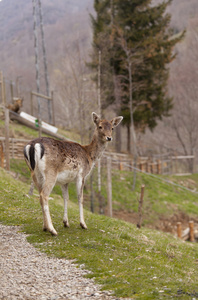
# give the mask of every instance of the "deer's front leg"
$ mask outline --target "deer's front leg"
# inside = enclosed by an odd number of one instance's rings
[[[67,206],[69,198],[68,188],[68,184],[66,184],[62,186],[62,191],[64,203],[64,213],[63,222],[65,227],[69,227],[68,215]]]
[[[77,179],[77,191],[79,207],[80,217],[80,225],[83,229],[87,229],[87,228],[86,224],[84,220],[83,205],[83,194],[84,182],[84,178],[80,176]]]

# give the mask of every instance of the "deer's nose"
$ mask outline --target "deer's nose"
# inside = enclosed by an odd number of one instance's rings
[[[110,137],[105,138],[108,140],[106,141],[111,141],[113,139]]]

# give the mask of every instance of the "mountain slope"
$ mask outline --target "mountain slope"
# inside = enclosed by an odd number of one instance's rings
[[[23,83],[30,87],[35,87],[34,45],[32,5],[31,1],[21,0],[4,0],[0,2],[0,57],[0,69],[4,71],[6,77],[15,79],[17,75],[23,75]],[[74,40],[79,36],[85,47],[88,39],[90,41],[91,32],[90,29],[88,12],[93,9],[91,8],[92,0],[79,1],[79,0],[68,1],[56,0],[58,1],[49,0],[51,1],[43,0],[42,5],[47,52],[49,63],[50,72],[58,61],[64,54],[65,47],[69,44],[71,48]]]
[[[53,237],[49,234],[42,231],[42,215],[40,206],[38,196],[32,196],[31,198],[27,196],[28,186],[12,177],[0,168],[0,192],[1,196],[0,211],[0,220],[3,224],[20,226],[20,229],[28,235],[27,239],[36,247],[50,256],[61,258],[74,259],[76,264],[89,270],[90,272],[89,277],[94,278],[96,282],[100,283],[104,289],[112,290],[116,297],[129,297],[132,299],[158,299],[171,298],[176,299],[182,295],[184,299],[189,299],[198,296],[197,286],[198,274],[197,262],[198,258],[198,244],[186,243],[174,238],[170,235],[156,231],[143,228],[140,230],[133,225],[122,221],[102,216],[97,216],[86,211],[85,215],[88,227],[87,231],[80,229],[78,222],[78,206],[69,202],[70,229],[63,228],[62,221],[63,209],[58,196],[55,196],[53,200],[50,200],[50,207],[52,214],[53,221],[59,233],[58,237]]]
[[[84,106],[88,102],[95,105],[88,104],[83,116],[85,116],[97,107],[97,94],[90,90],[95,88],[92,82],[89,87],[85,83],[89,81],[83,76],[84,91],[81,84],[75,80],[80,78],[78,71],[80,70],[89,57],[89,53],[91,46],[92,35],[89,17],[89,12],[93,12],[93,0],[42,0],[44,27],[46,40],[50,85],[50,89],[55,91],[55,104],[56,122],[70,128],[80,129],[79,115],[81,98],[85,97]],[[0,70],[2,70],[9,81],[19,79],[21,87],[21,93],[24,98],[24,106],[26,111],[30,112],[30,100],[29,90],[36,88],[35,73],[35,62],[32,7],[32,2],[24,0],[1,0],[0,5]],[[190,34],[197,28],[198,4],[198,0],[173,0],[168,10],[172,14],[171,25],[175,33],[186,28],[187,32],[186,37],[183,42],[178,45],[176,49],[178,54],[176,59],[170,66],[170,75],[169,88],[170,94],[175,98],[175,105],[178,100],[177,83],[182,80],[182,87],[187,86],[194,80],[194,87],[190,90],[196,92],[196,85],[197,79],[196,68],[197,58],[192,56],[186,49],[192,49],[191,42],[196,41],[195,36]],[[153,134],[149,133],[143,137],[145,144],[140,148],[145,148],[146,156],[150,148],[155,151],[163,148],[164,153],[168,148],[183,154],[184,152],[172,128],[167,131],[167,123],[171,123],[172,117],[159,123]],[[186,104],[192,96],[188,90],[184,96],[183,90],[181,94]],[[123,132],[123,145],[122,150],[126,150],[126,139],[125,132]],[[7,101],[11,101],[9,87],[7,87]],[[162,0],[154,0],[153,4],[159,3]],[[36,112],[37,104],[35,99],[34,107]],[[198,108],[196,104],[192,104],[195,105],[194,111],[196,112]],[[178,70],[178,66],[182,66],[182,70]],[[186,143],[188,148],[189,143],[188,138]],[[191,72],[192,66],[196,69]],[[178,78],[178,74],[181,76],[184,78]],[[79,91],[81,88],[81,94],[79,97]],[[86,125],[89,117],[90,113],[86,120]],[[85,131],[87,135],[88,125]],[[177,82],[172,81],[175,77]],[[187,123],[186,128],[191,126]],[[190,70],[186,71],[188,65]],[[197,50],[197,45],[193,48]],[[198,148],[196,143],[194,148]],[[171,112],[174,116],[175,111]],[[184,105],[179,103],[180,107]],[[182,129],[182,135],[185,129]]]

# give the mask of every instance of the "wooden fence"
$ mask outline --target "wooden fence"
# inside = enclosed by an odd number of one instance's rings
[[[9,157],[15,159],[22,159],[24,158],[23,151],[24,146],[26,145],[28,141],[24,139],[21,139],[9,138]],[[6,159],[6,150],[5,141],[6,141],[5,137],[0,137],[0,155],[1,167],[4,167],[6,162],[5,157]]]
[[[188,162],[193,160],[194,156],[168,156],[162,159],[153,157],[139,157],[137,163],[137,169],[144,172],[155,174],[178,174],[182,175],[191,173]],[[108,157],[111,158],[112,166],[113,169],[128,171],[133,171],[133,158],[126,154],[117,153],[113,152],[105,152],[101,160],[102,165],[106,166]],[[9,138],[9,150],[10,158],[19,159],[23,159],[23,147],[27,144],[29,140],[21,139]],[[0,137],[0,151],[1,163],[6,156],[5,148],[5,137]]]
[[[194,160],[194,156],[173,156],[168,154],[159,156],[159,155],[147,157],[139,157],[137,162],[136,167],[139,171],[148,173],[157,174],[162,174],[166,175],[171,174],[185,175],[193,173],[192,167]],[[102,160],[102,164],[106,166],[106,161],[105,157],[111,157],[113,168],[129,171],[133,170],[134,164],[132,156],[125,154],[109,152],[105,152]]]

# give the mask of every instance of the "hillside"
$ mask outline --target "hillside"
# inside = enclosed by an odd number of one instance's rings
[[[182,299],[190,299],[198,295],[197,285],[198,273],[196,265],[198,258],[198,248],[197,244],[184,243],[170,235],[160,232],[143,228],[139,230],[134,225],[118,220],[85,212],[85,216],[88,227],[86,231],[80,229],[78,222],[78,209],[77,205],[70,201],[69,206],[70,229],[65,229],[62,224],[62,217],[63,211],[62,202],[59,196],[53,194],[53,200],[50,200],[50,207],[54,224],[59,234],[56,238],[47,233],[42,231],[42,216],[39,202],[38,195],[32,196],[31,198],[27,196],[29,186],[6,173],[4,170],[0,169],[0,189],[1,193],[0,214],[0,222],[4,224],[21,226],[19,228],[28,235],[27,240],[36,247],[50,256],[61,258],[74,259],[77,264],[84,267],[90,271],[89,277],[102,285],[104,289],[113,291],[114,295],[118,297],[129,297],[132,299],[164,299],[163,297],[175,299],[182,296]]]
[[[70,228],[65,229],[62,224],[63,210],[63,204],[60,187],[55,187],[49,203],[54,225],[58,233],[58,237],[53,237],[48,233],[42,231],[42,214],[37,190],[31,198],[28,194],[30,183],[30,173],[24,161],[12,160],[10,174],[0,167],[0,220],[1,224],[20,226],[19,230],[28,234],[27,240],[36,247],[50,256],[75,260],[78,265],[90,271],[88,277],[92,278],[106,290],[111,290],[116,297],[128,297],[139,300],[173,298],[190,299],[198,295],[197,285],[198,273],[196,266],[198,258],[198,243],[190,243],[181,241],[174,237],[176,232],[176,222],[181,220],[183,229],[188,225],[188,220],[194,220],[196,228],[198,221],[198,210],[197,201],[198,179],[197,175],[178,177],[151,176],[146,174],[138,174],[135,192],[131,190],[133,177],[131,172],[113,170],[112,174],[113,200],[113,215],[117,218],[121,217],[128,222],[95,214],[89,212],[90,204],[90,188],[88,179],[85,191],[85,217],[88,228],[86,232],[79,227],[79,214],[74,183],[70,185],[69,217],[70,221]],[[136,225],[137,221],[138,200],[142,183],[145,187],[143,214],[143,225],[141,229],[137,229]],[[33,138],[36,133],[32,130],[28,130],[23,126],[16,123],[10,125],[10,129],[16,137]],[[106,205],[107,194],[106,187],[106,168],[102,167],[102,196]],[[97,170],[94,169],[95,213],[98,209],[97,188]],[[171,232],[172,234],[163,233],[162,230]],[[174,185],[167,181],[172,181]]]
[[[95,87],[90,80],[88,72],[84,64],[89,58],[92,36],[89,13],[93,13],[93,0],[82,1],[78,0],[70,1],[52,1],[42,0],[45,35],[46,39],[50,84],[50,89],[55,90],[55,112],[56,122],[70,129],[83,132],[86,138],[89,134],[90,112],[97,109],[97,96]],[[196,83],[197,79],[196,70],[198,61],[196,55],[197,43],[196,35],[198,8],[198,2],[194,0],[172,1],[168,11],[171,15],[171,26],[175,34],[186,28],[186,37],[176,48],[177,57],[170,66],[169,94],[174,98],[174,108],[170,117],[158,122],[158,125],[152,133],[149,131],[142,135],[138,136],[139,143],[139,154],[144,155],[152,153],[167,152],[190,155],[194,152],[197,158],[198,130],[196,121],[197,101]],[[24,109],[30,113],[30,90],[35,88],[34,42],[32,8],[32,3],[24,0],[1,0],[0,5],[0,68],[4,73],[7,79],[7,85],[8,102],[11,101],[9,94],[9,80],[19,81],[21,94],[24,98]],[[122,131],[122,151],[126,151],[127,147],[125,127]],[[186,117],[185,121],[181,122],[181,115]],[[37,105],[35,100],[34,107],[36,115]],[[158,3],[162,0],[154,0],[153,4]],[[193,143],[191,136],[191,131],[193,136]],[[80,111],[82,114],[79,118]]]
[[[34,84],[35,73],[34,66],[34,43],[33,26],[32,3],[24,0],[18,0],[17,2],[13,0],[4,0],[0,2],[0,24],[1,28],[0,37],[0,45],[1,49],[0,58],[1,63],[0,68],[6,73],[7,77],[15,79],[17,75],[23,76],[24,84],[31,88]],[[80,0],[69,1],[57,0],[55,4],[54,1],[43,0],[42,2],[44,25],[48,58],[50,70],[50,75],[55,67],[61,67],[61,57],[64,55],[67,48],[73,49],[75,41],[79,39],[85,51],[91,47],[91,30],[89,17],[89,13],[93,12],[93,0],[79,1]],[[198,13],[198,4],[196,0],[182,0],[178,1],[173,1],[169,8],[169,13],[171,13],[171,25],[176,32],[185,28],[187,28],[189,20],[195,17]],[[154,0],[153,5],[161,1]]]
[[[35,87],[34,45],[33,22],[33,10],[31,1],[19,0],[17,2],[13,0],[4,0],[0,2],[0,24],[1,28],[0,37],[0,45],[1,49],[0,58],[0,69],[4,71],[7,77],[14,79],[19,75],[23,77],[22,81],[27,88],[31,88]],[[63,1],[59,0],[55,3],[52,1],[43,0],[42,5],[47,52],[49,64],[50,74],[53,73],[53,69],[58,65],[60,66],[61,58],[64,54],[68,44],[72,48],[75,40],[79,35],[84,47],[87,47],[87,40],[90,40],[91,30],[90,32],[88,13],[92,8],[91,6],[92,0],[81,1],[77,0],[71,1]]]
[[[20,226],[18,230],[26,232],[28,241],[40,250],[54,257],[72,259],[80,268],[84,267],[90,271],[89,277],[102,285],[104,289],[111,290],[116,297],[129,297],[133,299],[198,299],[197,283],[198,279],[198,244],[180,241],[176,237],[176,223],[181,220],[183,229],[187,227],[189,220],[194,220],[196,227],[198,223],[198,207],[197,203],[198,175],[182,176],[153,176],[138,173],[135,192],[131,190],[133,179],[132,172],[112,170],[113,216],[118,219],[98,215],[97,168],[93,173],[95,214],[90,213],[90,183],[88,179],[85,190],[85,214],[88,230],[83,232],[79,225],[79,215],[74,184],[71,184],[69,208],[70,228],[66,229],[62,225],[63,207],[60,187],[55,187],[50,202],[50,208],[54,224],[59,234],[56,238],[42,231],[42,215],[37,190],[33,196],[29,197],[30,174],[24,161],[12,160],[10,174],[0,168],[0,220],[1,224]],[[142,154],[171,151],[188,154],[197,149],[197,117],[196,70],[197,54],[189,51],[198,48],[191,43],[196,41],[196,35],[198,7],[197,0],[172,1],[170,11],[173,15],[171,23],[175,33],[187,27],[186,39],[177,47],[178,56],[171,66],[169,89],[175,99],[175,108],[170,118],[162,121],[153,133],[148,132],[139,138]],[[43,6],[51,85],[56,90],[56,121],[71,129],[77,129],[79,120],[76,107],[77,92],[71,98],[69,96],[76,86],[72,85],[71,74],[77,75],[75,67],[80,65],[75,53],[88,55],[91,44],[91,33],[88,12],[92,10],[92,0],[57,1],[43,0]],[[22,95],[26,95],[26,90],[35,88],[35,77],[32,23],[32,3],[24,0],[1,0],[0,5],[0,68],[9,80],[20,77]],[[11,121],[10,132],[11,137],[30,139],[36,137],[38,133]],[[136,226],[138,214],[138,200],[142,183],[145,187],[143,218],[143,227],[139,230]],[[102,167],[102,193],[103,201],[107,207],[106,166]],[[62,129],[60,133],[74,140],[80,140],[78,132],[66,131]],[[86,99],[96,99],[96,95],[85,86]],[[186,153],[178,139],[180,135],[186,140]],[[0,125],[0,134],[4,136],[4,122],[1,116]],[[88,121],[86,135],[90,136],[90,112],[87,117]],[[30,109],[29,98],[25,98],[24,108]],[[189,138],[187,130],[192,134]],[[189,144],[193,140],[194,144]],[[91,111],[92,107],[87,108]]]
[[[89,13],[93,10],[92,5],[92,0],[81,1],[77,0],[71,1],[65,1],[59,0],[55,2],[51,1],[43,0],[42,3],[44,29],[48,63],[48,67],[50,86],[50,90],[53,90],[55,95],[55,106],[56,122],[65,126],[69,127],[72,121],[69,117],[72,114],[67,112],[67,106],[71,110],[71,106],[68,106],[69,96],[65,94],[65,85],[68,84],[69,79],[72,75],[67,65],[71,59],[71,55],[76,55],[76,51],[77,43],[86,55],[86,59],[89,55],[88,50],[91,46],[91,31],[89,17]],[[32,1],[20,0],[16,2],[15,0],[4,0],[0,2],[0,25],[1,29],[0,34],[0,69],[4,74],[7,80],[7,102],[11,102],[9,82],[12,80],[19,83],[20,94],[24,97],[24,101],[23,106],[26,111],[30,113],[30,91],[36,89],[36,80],[34,39],[33,24],[33,12]],[[40,91],[45,94],[46,90],[44,84],[44,74],[41,50],[41,42],[40,29],[37,33],[39,41],[38,54],[39,52],[39,67],[41,72],[40,81]],[[72,96],[72,104],[76,101],[75,96]],[[43,105],[41,110],[45,113],[46,107]],[[37,106],[35,102],[34,108],[37,112]],[[64,79],[68,72],[68,78]],[[39,25],[39,20],[37,17],[37,22]],[[74,104],[73,110],[76,108]]]
[[[196,205],[198,188],[198,174],[186,176],[157,175],[137,173],[137,181],[135,191],[132,191],[133,179],[133,173],[129,171],[119,171],[115,165],[112,171],[112,185],[113,207],[113,216],[120,219],[136,224],[138,217],[138,199],[140,195],[141,185],[145,184],[145,199],[143,217],[143,226],[171,233],[176,234],[176,225],[178,221],[182,222],[184,228],[188,227],[189,220],[193,220],[198,224],[198,206]],[[14,138],[30,140],[34,138],[38,137],[38,131],[26,127],[12,120],[9,127],[10,137]],[[22,181],[30,184],[30,173],[24,161],[16,160],[11,160],[11,170],[17,174]],[[107,179],[106,160],[102,159],[101,177],[102,188],[101,192],[104,205],[105,214],[108,214],[107,203]],[[99,211],[98,197],[97,168],[94,168],[93,175],[94,210],[97,214]],[[84,199],[85,197],[85,205],[86,209],[90,210],[90,203],[91,195],[90,182],[88,178],[86,185]],[[59,134],[73,140],[79,141],[79,135],[75,134],[71,132],[59,129]],[[70,192],[72,201],[76,202],[76,197],[75,184],[71,184]],[[4,137],[4,122],[0,120],[0,135]],[[56,186],[54,189],[54,193],[61,196],[62,192],[60,187]]]

